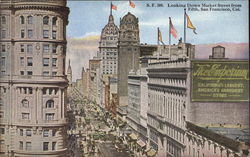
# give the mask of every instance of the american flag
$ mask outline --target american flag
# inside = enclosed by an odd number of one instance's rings
[[[135,3],[130,0],[129,1],[129,5],[133,8],[135,8]]]
[[[170,33],[174,36],[172,37],[177,38],[177,32],[172,23],[171,18],[170,17]]]

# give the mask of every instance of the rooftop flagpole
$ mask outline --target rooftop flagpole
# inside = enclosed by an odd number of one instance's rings
[[[171,18],[169,16],[169,57],[171,61]]]
[[[160,45],[160,31],[158,26],[157,31],[157,47],[158,51],[157,56],[157,60],[159,60],[159,55],[161,50]]]
[[[110,4],[110,15],[112,15],[112,1]]]
[[[184,8],[184,45],[186,42],[186,8]]]
[[[183,54],[186,58],[188,56],[188,52],[186,52],[186,8],[184,8],[184,41],[183,50]],[[185,56],[185,54],[186,54],[186,55]]]

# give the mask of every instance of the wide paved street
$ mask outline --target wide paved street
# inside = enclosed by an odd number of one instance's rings
[[[69,139],[69,148],[71,151],[71,156],[76,157],[87,157],[91,156],[96,157],[126,157],[135,156],[132,151],[131,151],[125,134],[118,130],[126,129],[126,125],[122,125],[121,124],[119,128],[117,123],[108,112],[105,111],[93,102],[88,101],[88,100],[83,98],[82,94],[75,88],[71,88],[68,94],[70,107],[69,105],[68,111],[69,119],[70,123],[68,131]]]

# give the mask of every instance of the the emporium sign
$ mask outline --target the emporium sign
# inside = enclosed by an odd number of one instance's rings
[[[245,102],[249,101],[249,61],[228,61],[224,60],[216,61],[196,61],[192,61],[192,79],[191,100],[194,102]]]

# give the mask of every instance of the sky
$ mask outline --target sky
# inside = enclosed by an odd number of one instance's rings
[[[140,43],[157,44],[157,27],[159,27],[162,33],[163,40],[167,45],[169,41],[168,29],[169,31],[169,17],[171,17],[173,25],[177,31],[178,38],[183,37],[184,27],[184,7],[168,7],[168,5],[179,4],[197,4],[202,5],[202,3],[214,5],[223,4],[234,4],[241,5],[240,10],[241,11],[186,11],[196,29],[197,34],[194,34],[191,29],[186,29],[186,41],[193,44],[222,43],[226,42],[229,43],[248,43],[249,39],[248,35],[249,33],[248,0],[220,1],[207,1],[203,0],[201,1],[137,1],[133,1],[137,7],[133,8],[129,7],[128,1],[113,1],[112,3],[117,6],[117,10],[112,12],[115,20],[115,24],[119,27],[120,18],[130,12],[139,18],[140,38]],[[70,8],[69,21],[67,28],[67,36],[70,38],[83,38],[89,36],[99,36],[103,27],[107,24],[110,11],[110,1],[68,1],[68,7]],[[153,3],[155,5],[160,4],[164,7],[147,7],[147,4],[151,5]],[[178,43],[178,39],[172,37],[171,40],[172,44]]]

